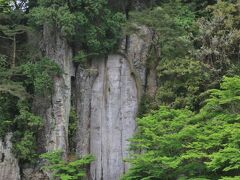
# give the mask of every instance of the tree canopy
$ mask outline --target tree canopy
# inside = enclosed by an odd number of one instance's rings
[[[239,150],[239,128],[240,124],[239,119],[240,105],[239,107],[240,76],[230,78],[225,77],[221,85],[220,89],[215,89],[209,90],[209,98],[206,99],[205,104],[197,114],[186,109],[173,109],[162,105],[159,110],[153,112],[138,120],[138,129],[136,135],[131,140],[132,145],[131,149],[138,153],[133,154],[129,160],[132,165],[130,169],[123,179],[187,179],[235,179],[240,178],[239,167],[240,169]]]

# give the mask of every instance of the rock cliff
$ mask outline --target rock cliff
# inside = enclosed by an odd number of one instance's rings
[[[71,77],[73,72],[72,59],[72,50],[65,39],[62,37],[50,27],[44,25],[43,40],[43,44],[42,48],[44,56],[52,60],[59,65],[60,69],[61,68],[63,75],[54,77],[53,92],[50,98],[41,99],[35,103],[37,108],[38,113],[43,117],[44,121],[44,128],[41,135],[44,146],[45,151],[60,150],[64,152],[65,158],[68,151],[68,130],[69,116],[71,104]]]
[[[90,168],[89,179],[98,180],[102,179],[109,180],[118,179],[127,169],[127,164],[123,161],[128,155],[128,139],[132,137],[136,127],[135,120],[137,114],[139,101],[147,81],[146,74],[146,63],[147,55],[151,42],[152,34],[149,29],[142,27],[138,34],[131,35],[127,39],[119,53],[109,55],[104,58],[97,58],[92,60],[91,66],[88,70],[79,68],[76,74],[76,93],[77,102],[76,107],[78,115],[77,150],[77,154],[81,156],[85,154],[90,153],[96,157],[96,161],[92,163]]]
[[[12,145],[11,140],[12,134],[10,133],[6,135],[7,136],[3,139],[0,139],[0,180],[20,180],[20,171],[17,159],[14,156],[12,152]]]
[[[123,161],[128,155],[128,139],[131,138],[136,128],[135,120],[137,115],[139,102],[142,95],[146,89],[148,82],[154,85],[153,73],[149,73],[152,77],[148,77],[146,67],[147,56],[150,47],[153,34],[148,28],[143,27],[139,28],[139,33],[128,36],[123,42],[121,47],[118,53],[110,54],[105,57],[97,57],[91,60],[87,68],[79,67],[73,68],[72,59],[72,50],[67,41],[57,33],[50,27],[44,25],[42,48],[44,55],[58,64],[62,70],[63,75],[54,77],[53,91],[50,96],[35,98],[33,110],[44,119],[44,126],[39,135],[38,143],[40,153],[47,151],[58,150],[63,150],[65,159],[69,151],[68,142],[68,134],[69,116],[71,105],[71,97],[74,97],[74,103],[77,113],[78,123],[76,135],[76,155],[81,156],[90,153],[97,158],[91,165],[88,174],[88,179],[95,180],[117,180],[128,168],[128,164]],[[17,161],[11,152],[11,135],[8,135],[5,139],[0,141],[0,180],[20,180],[20,172]],[[21,167],[22,171],[22,179],[49,179],[39,169],[39,167],[34,168],[30,167]]]

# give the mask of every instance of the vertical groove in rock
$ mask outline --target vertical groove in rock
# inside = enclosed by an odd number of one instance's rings
[[[96,159],[97,160],[92,163],[92,168],[90,169],[90,173],[91,179],[99,179],[102,175],[102,168],[101,164],[102,158],[102,145],[101,147],[102,141],[102,137],[101,130],[102,132],[102,127],[101,122],[102,124],[102,119],[105,119],[104,112],[105,106],[103,102],[104,96],[104,90],[103,92],[104,86],[104,75],[105,65],[104,61],[106,61],[102,58],[97,60],[93,60],[93,66],[97,68],[98,72],[98,75],[94,83],[92,88],[91,103],[92,106],[91,109],[90,136],[91,136],[90,143],[90,152],[94,155],[95,155]]]
[[[76,104],[77,116],[79,120],[78,122],[77,133],[77,140],[76,138],[77,145],[76,149],[78,149],[77,153],[78,157],[89,153],[90,147],[90,127],[91,107],[91,102],[92,88],[94,81],[97,77],[97,73],[96,69],[84,69],[80,67],[77,69],[76,76],[76,85],[75,92]]]
[[[129,43],[127,51],[122,50],[122,54],[114,54],[108,55],[106,59],[102,58],[97,58],[92,61],[91,69],[97,69],[97,76],[84,80],[84,78],[76,77],[85,85],[80,85],[77,87],[79,92],[76,96],[78,100],[77,107],[79,124],[78,122],[77,149],[77,154],[81,155],[91,153],[97,158],[91,165],[90,170],[89,179],[94,180],[117,180],[128,168],[128,164],[123,161],[124,159],[128,157],[128,148],[129,144],[128,139],[132,137],[136,127],[135,120],[138,108],[139,99],[142,94],[143,87],[146,83],[146,69],[145,65],[147,57],[147,53],[151,43],[152,38],[152,34],[150,30],[144,27],[140,29],[140,35],[134,34],[129,37]],[[90,124],[90,128],[86,127],[89,122]],[[128,54],[124,55],[125,51]],[[144,37],[145,39],[139,38]]]
[[[124,157],[123,144],[124,139],[123,138],[123,127],[124,129],[123,123],[123,119],[122,117],[123,115],[121,107],[119,110],[119,114],[120,130],[120,138],[121,142],[120,140],[121,145],[120,143],[121,151],[120,149],[121,155],[122,159]],[[120,75],[120,97],[121,97],[125,94],[122,93],[122,88],[123,74],[122,76],[123,71],[122,73],[123,67],[123,60],[121,57],[120,62],[120,67],[119,71]],[[125,164],[123,164],[123,173],[124,173],[126,169]],[[120,101],[120,105],[122,105],[122,98],[121,98],[118,100]]]
[[[20,180],[20,170],[18,165],[18,161],[12,153],[12,145],[11,140],[12,134],[10,133],[6,135],[4,139],[0,139],[0,180]]]
[[[150,96],[151,97],[155,97],[155,96],[157,89],[157,76],[156,67],[152,67],[149,71],[149,73],[147,75],[146,80],[147,78],[146,89],[146,94]]]

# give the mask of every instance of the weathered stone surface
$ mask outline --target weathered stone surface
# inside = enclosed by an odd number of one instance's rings
[[[152,34],[150,30],[144,27],[139,29],[139,34],[131,35],[125,44],[127,49],[122,49],[120,54],[114,54],[110,55],[105,58],[98,58],[93,60],[90,69],[97,71],[97,77],[95,72],[92,76],[84,70],[80,70],[77,74],[76,79],[77,83],[76,88],[78,91],[75,97],[77,100],[77,110],[79,122],[78,124],[77,147],[77,155],[83,155],[89,153],[93,154],[97,159],[92,163],[90,168],[89,179],[96,180],[117,180],[128,169],[127,164],[123,161],[128,155],[128,139],[131,138],[135,130],[135,120],[140,99],[142,92],[146,85],[146,66],[147,53],[149,49],[152,38]]]
[[[20,180],[20,171],[17,160],[12,153],[12,145],[11,140],[12,134],[10,133],[6,135],[5,139],[0,139],[0,180]]]
[[[78,123],[76,139],[77,143],[77,153],[79,156],[84,155],[89,153],[89,149],[90,129],[90,125],[91,111],[90,113],[91,105],[92,88],[94,80],[97,76],[97,69],[94,68],[86,69],[80,67],[77,69],[76,76],[74,94],[76,104],[77,104],[76,108],[77,114],[78,119],[79,119]]]
[[[147,92],[145,93],[151,97],[155,97],[156,92],[157,88],[157,76],[156,67],[154,67],[150,69],[149,70],[147,77],[146,91]]]
[[[118,179],[124,172],[127,168],[123,160],[127,155],[128,139],[132,136],[135,129],[135,117],[136,115],[138,102],[137,97],[137,88],[134,79],[131,75],[131,72],[126,59],[119,55],[109,55],[108,59],[99,59],[94,62],[97,65],[99,74],[93,85],[91,107],[90,138],[90,152],[96,156],[96,161],[91,166],[90,175],[91,179]]]
[[[22,172],[22,180],[49,180],[49,177],[43,172],[38,168],[24,168]]]
[[[136,34],[131,34],[133,35],[129,36],[127,53],[127,57],[129,61],[131,64],[132,71],[136,71],[137,76],[139,77],[141,82],[142,88],[144,88],[146,84],[146,62],[148,54],[149,49],[152,42],[153,34],[153,32],[148,28],[144,26],[140,26],[142,27],[138,27],[138,30]]]
[[[59,65],[63,72],[62,76],[56,76],[54,79],[54,90],[49,102],[45,105],[45,109],[42,115],[44,119],[44,130],[42,134],[43,138],[44,146],[45,150],[48,151],[60,149],[64,152],[65,156],[68,150],[68,126],[69,116],[71,104],[71,77],[73,73],[72,58],[72,51],[66,40],[60,36],[57,32],[52,30],[53,29],[47,26],[44,26],[43,41],[43,45],[44,55],[55,62]]]

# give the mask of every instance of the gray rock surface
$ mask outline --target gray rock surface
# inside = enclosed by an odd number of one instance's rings
[[[148,52],[151,45],[153,36],[153,32],[148,28],[144,26],[140,26],[142,27],[138,27],[138,30],[136,34],[131,34],[133,35],[129,36],[127,53],[127,57],[129,61],[131,64],[132,71],[136,71],[136,77],[137,75],[140,79],[142,87],[144,88],[146,84],[146,61],[148,57]]]
[[[90,180],[117,180],[128,168],[128,164],[123,161],[128,155],[128,148],[129,144],[128,139],[132,137],[136,127],[135,121],[141,96],[146,88],[148,80],[150,86],[155,85],[155,74],[151,73],[148,79],[146,72],[146,63],[148,51],[152,40],[152,32],[145,27],[141,27],[138,34],[134,34],[130,36],[119,53],[111,54],[104,58],[100,58],[93,59],[90,67],[86,69],[80,68],[76,69],[75,85],[74,94],[78,119],[77,136],[77,145],[76,150],[78,155],[92,154],[96,157],[96,161],[91,164],[88,176]],[[69,116],[71,104],[71,77],[75,75],[72,63],[72,51],[66,40],[49,27],[44,26],[42,50],[43,49],[45,56],[57,63],[63,71],[63,75],[54,77],[54,90],[50,97],[42,97],[34,99],[34,111],[44,118],[44,127],[40,134],[39,143],[40,152],[56,150],[63,150],[66,159],[68,148],[68,132]],[[4,140],[0,140],[0,180],[20,180],[20,171],[18,166],[18,162],[11,152],[12,145],[10,140],[12,134],[8,134]],[[49,179],[46,175],[39,170],[30,167],[22,170],[24,180],[43,179]]]
[[[152,39],[152,32],[148,29],[143,27],[139,29],[139,34],[135,34],[129,37],[128,41],[123,43],[123,47],[119,54],[114,54],[110,55],[105,58],[99,58],[93,59],[90,68],[95,73],[91,74],[85,70],[81,69],[77,72],[76,83],[77,94],[74,96],[77,100],[76,106],[79,122],[78,121],[77,144],[77,153],[79,156],[90,153],[94,155],[97,159],[91,165],[89,175],[89,179],[96,180],[117,180],[128,169],[128,165],[123,161],[128,155],[128,139],[132,137],[136,127],[135,120],[141,95],[146,84],[146,63],[147,55]]]
[[[123,159],[127,157],[128,139],[132,136],[135,129],[135,118],[138,104],[137,95],[137,88],[134,79],[131,75],[131,72],[126,59],[119,55],[111,55],[106,59],[99,59],[95,62],[98,68],[99,74],[93,86],[92,99],[90,130],[90,152],[96,156],[96,161],[91,166],[91,179],[118,179],[120,175],[124,173],[127,167],[123,160]]]
[[[49,180],[49,178],[45,173],[40,170],[42,169],[36,168],[24,168],[22,172],[22,180]]]
[[[90,111],[91,107],[92,87],[95,80],[97,76],[97,69],[94,68],[86,69],[80,67],[77,69],[76,76],[76,81],[74,92],[75,101],[77,106],[76,107],[77,114],[78,118],[81,121],[78,121],[77,132],[77,142],[76,144],[77,154],[81,156],[89,153],[89,149],[90,131],[90,123],[91,113]]]
[[[10,133],[6,135],[7,136],[3,139],[0,139],[0,180],[20,180],[20,171],[17,160],[12,153],[12,145],[11,140],[12,134]]]
[[[65,157],[68,150],[68,126],[69,116],[71,104],[71,77],[73,73],[72,58],[72,51],[66,40],[57,33],[47,26],[44,26],[43,41],[43,47],[45,56],[57,63],[64,73],[60,76],[56,76],[54,79],[54,91],[52,95],[48,104],[47,108],[42,116],[43,116],[45,121],[43,126],[45,126],[43,135],[45,140],[44,141],[46,151],[61,150],[65,153]]]

